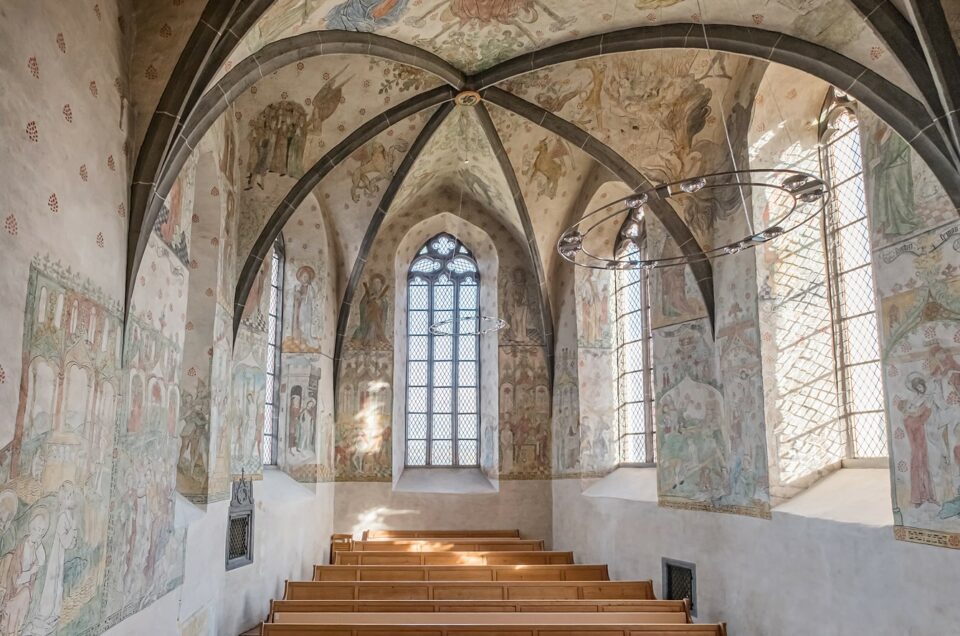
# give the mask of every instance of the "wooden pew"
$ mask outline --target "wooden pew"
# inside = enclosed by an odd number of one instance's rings
[[[603,581],[610,580],[607,565],[550,565],[534,566],[518,565],[476,566],[472,565],[386,566],[367,565],[357,566],[335,565],[315,565],[313,581]]]
[[[495,551],[544,551],[544,542],[540,540],[530,540],[503,538],[479,539],[459,538],[432,540],[426,539],[353,541],[351,549],[355,551],[395,551],[418,552],[430,551],[434,552],[443,551],[465,552],[470,551],[488,552]]]
[[[548,614],[532,613],[344,613],[329,612],[309,613],[276,613],[273,623],[304,623],[326,625],[377,625],[384,626],[419,625],[442,626],[499,624],[520,625],[542,625],[551,624],[568,625],[687,624],[686,613],[680,612],[601,613],[572,613],[556,612]]]
[[[622,625],[598,625],[586,626],[582,629],[569,625],[504,625],[444,626],[398,626],[386,628],[381,625],[316,625],[289,623],[263,624],[262,636],[444,636],[493,636],[500,634],[507,636],[726,636],[725,624],[644,624]]]
[[[469,530],[364,530],[362,540],[395,539],[440,538],[520,538],[520,532],[516,529]]]
[[[506,582],[354,582],[287,581],[284,598],[290,600],[509,600],[587,599],[655,599],[651,581],[553,582],[510,581]]]
[[[338,565],[470,565],[555,565],[574,564],[573,552],[537,551],[530,552],[512,551],[482,552],[375,552],[338,551],[334,562]]]
[[[432,601],[327,600],[272,600],[271,605],[271,617],[274,613],[315,612],[448,612],[454,613],[463,612],[475,613],[482,612],[564,612],[568,613],[621,612],[685,612],[689,621],[689,601],[646,599],[619,599],[609,600],[599,599],[595,600],[544,600],[454,601],[450,600]]]

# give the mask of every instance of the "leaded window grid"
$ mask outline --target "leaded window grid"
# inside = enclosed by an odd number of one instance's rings
[[[876,313],[876,294],[874,280],[862,152],[858,118],[851,105],[835,95],[827,117],[828,127],[823,137],[823,167],[832,195],[822,228],[826,252],[834,337],[836,383],[840,399],[840,418],[846,440],[846,456],[852,458],[886,457],[888,453],[879,345],[879,325]]]
[[[409,266],[407,282],[407,391],[405,405],[405,466],[412,468],[478,468],[480,456],[480,346],[477,323],[469,318],[479,316],[480,275],[476,261],[469,249],[457,238],[447,233],[441,233],[428,240],[417,253]],[[454,335],[434,335],[429,333],[429,326],[445,320],[451,321],[444,327]],[[449,295],[450,303],[443,301]]]
[[[282,313],[285,254],[283,238],[279,236],[275,242],[271,258],[269,307],[267,318],[267,354],[265,396],[262,449],[262,464],[272,466],[277,464],[277,452],[279,444],[279,403],[281,364]]]
[[[618,463],[622,466],[654,466],[656,461],[656,449],[654,407],[652,380],[652,333],[650,329],[649,275],[646,270],[619,270],[614,273],[615,281],[615,341],[614,360],[616,375],[618,437]],[[625,369],[625,357],[640,355],[640,369]],[[636,408],[642,421],[630,421],[629,412]],[[642,246],[646,243],[646,234],[642,232],[637,243]],[[644,258],[642,250],[633,249],[638,258]],[[628,340],[625,332],[631,329],[633,337]],[[640,376],[635,382],[630,381],[632,376]],[[629,257],[630,253],[622,253],[621,258]],[[637,320],[631,327],[626,323]],[[628,252],[629,247],[620,251]]]

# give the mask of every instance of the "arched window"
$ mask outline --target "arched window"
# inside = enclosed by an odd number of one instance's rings
[[[619,460],[621,464],[651,464],[655,462],[655,453],[651,353],[651,332],[649,326],[650,308],[648,290],[649,276],[645,270],[635,269],[615,271],[615,360],[618,412]],[[627,243],[619,248],[620,259],[635,255],[639,259],[643,258],[642,249],[636,246],[645,244],[644,232],[641,227],[637,244]]]
[[[277,459],[279,420],[279,398],[282,327],[282,308],[285,252],[283,239],[280,235],[275,242],[271,260],[269,303],[267,322],[266,379],[263,431],[262,460],[264,465],[276,465]]]
[[[407,286],[407,336],[406,465],[412,467],[446,466],[479,466],[479,382],[480,378],[478,322],[480,282],[477,264],[471,252],[454,236],[442,232],[426,242],[417,253],[408,271]],[[452,335],[432,335],[430,326],[439,324]]]
[[[856,114],[844,97],[834,94],[830,98],[822,141],[824,149],[824,172],[831,188],[830,206],[825,219],[824,235],[826,240],[828,276],[831,296],[837,380],[842,422],[845,427],[848,457],[862,458],[887,456],[887,443],[870,238],[867,217],[860,132]]]

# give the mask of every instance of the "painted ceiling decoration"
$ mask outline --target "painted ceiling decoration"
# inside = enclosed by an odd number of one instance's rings
[[[805,71],[840,88],[888,122],[927,162],[955,203],[960,203],[956,119],[938,117],[953,97],[939,87],[914,70],[922,55],[932,55],[928,42],[907,37],[903,22],[887,11],[867,11],[865,0],[757,0],[745,3],[656,0],[545,3],[540,1],[391,3],[389,11],[373,11],[367,0],[278,0],[234,9],[226,15],[228,37],[209,45],[202,61],[192,60],[195,76],[214,83],[199,97],[197,81],[164,97],[177,115],[164,127],[161,118],[141,149],[133,191],[128,253],[128,296],[132,293],[145,239],[180,169],[214,122],[236,107],[238,101],[282,70],[301,69],[312,58],[335,55],[384,60],[432,78],[415,96],[379,115],[350,122],[339,141],[300,176],[259,211],[236,291],[236,302],[241,308],[264,255],[299,203],[343,163],[367,151],[411,172],[374,176],[388,185],[370,219],[354,259],[344,250],[350,275],[342,298],[348,304],[367,250],[390,207],[402,204],[416,193],[409,186],[429,174],[433,187],[465,187],[482,198],[522,237],[538,274],[545,315],[549,316],[549,297],[544,274],[554,255],[545,250],[550,233],[531,222],[530,201],[556,188],[542,168],[575,160],[597,162],[634,190],[667,180],[672,175],[640,159],[632,139],[655,90],[655,67],[668,49],[677,61],[667,72],[701,88],[703,107],[722,114],[728,85],[747,73],[747,57],[766,59]],[[459,116],[462,136],[480,134],[464,145],[479,150],[468,166],[438,159],[448,121],[458,110],[444,106],[463,90],[474,102],[478,93],[484,101]],[[663,203],[654,211],[684,253],[709,249],[708,235],[695,214]],[[414,115],[434,126],[416,152],[374,139],[399,122]],[[717,118],[697,124],[698,153],[721,165],[724,150]],[[519,150],[502,142],[507,120],[516,115],[541,132],[532,149],[526,141]],[[696,263],[693,274],[712,319],[713,285],[709,262]],[[521,175],[540,154],[541,172]],[[617,97],[623,90],[638,92],[631,104]],[[235,36],[239,41],[224,62],[224,49]],[[689,166],[672,167],[680,178]],[[351,109],[362,114],[365,106],[351,103]],[[637,81],[630,78],[637,69],[645,70]],[[349,237],[361,236],[359,228],[350,228]],[[941,59],[940,73],[951,72]]]

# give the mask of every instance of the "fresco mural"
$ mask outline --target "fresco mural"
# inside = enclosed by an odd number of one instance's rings
[[[586,4],[572,0],[500,0],[426,0],[417,3],[404,0],[290,0],[277,3],[261,17],[223,67],[228,69],[269,42],[298,33],[318,29],[373,32],[424,48],[469,73],[483,70],[507,58],[555,44],[593,34],[633,27],[682,22],[724,23],[755,27],[786,33],[838,51],[915,92],[913,84],[882,41],[865,23],[862,15],[847,0],[715,0],[707,4],[696,0],[635,0],[631,2],[600,0]]]
[[[119,303],[57,263],[35,258],[30,270],[24,319],[23,364],[14,438],[0,453],[4,485],[0,495],[0,579],[5,582],[0,597],[0,633],[51,633],[59,628],[80,631],[99,628],[107,550],[107,528],[111,511],[110,499],[115,463],[111,452],[116,438],[123,379],[120,363],[122,328]],[[156,415],[163,419],[167,405],[162,402]]]
[[[234,347],[232,382],[231,418],[234,428],[231,437],[231,474],[236,476],[242,473],[249,477],[262,474],[263,426],[265,416],[266,364],[266,332],[241,324]]]
[[[155,222],[154,233],[175,253],[182,264],[187,265],[189,261],[190,232],[193,204],[195,179],[196,175],[196,154],[192,156],[174,182]]]
[[[304,263],[288,257],[285,264],[285,269],[284,328],[282,347],[284,352],[311,353],[320,353],[323,335],[324,335],[328,296],[330,290],[323,272],[318,273],[315,262]]]
[[[408,96],[438,85],[436,78],[417,69],[368,56],[348,55],[326,55],[310,58],[285,67],[263,78],[238,97],[233,106],[238,146],[236,172],[239,179],[237,198],[238,229],[236,250],[238,255],[247,254],[266,221],[294,183],[324,155],[363,123]],[[381,135],[376,141],[384,146],[382,154],[371,145],[359,149],[347,163],[355,181],[355,198],[371,197],[393,161],[397,163],[410,140],[406,137],[394,139]],[[402,123],[395,131],[405,129]]]
[[[336,481],[390,481],[392,470],[392,428],[391,423],[393,362],[391,353],[387,352],[353,349],[346,352],[343,357],[338,384],[336,433],[335,438]]]
[[[331,382],[323,382],[332,372],[332,360],[309,355],[290,354],[283,358],[280,413],[280,421],[286,425],[281,435],[281,450],[278,454],[278,463],[284,471],[298,481],[309,483],[333,480],[332,463],[334,448],[334,434],[333,413],[330,393],[332,389]]]
[[[581,466],[580,457],[580,443],[581,438],[580,421],[579,385],[576,353],[567,347],[558,352],[555,365],[553,409],[554,417],[553,437],[555,453],[554,464],[556,477],[579,476]]]
[[[501,345],[499,354],[500,362],[499,384],[500,479],[546,479],[550,477],[551,455],[550,417],[551,399],[547,379],[546,361],[543,348],[534,346],[513,346]]]

